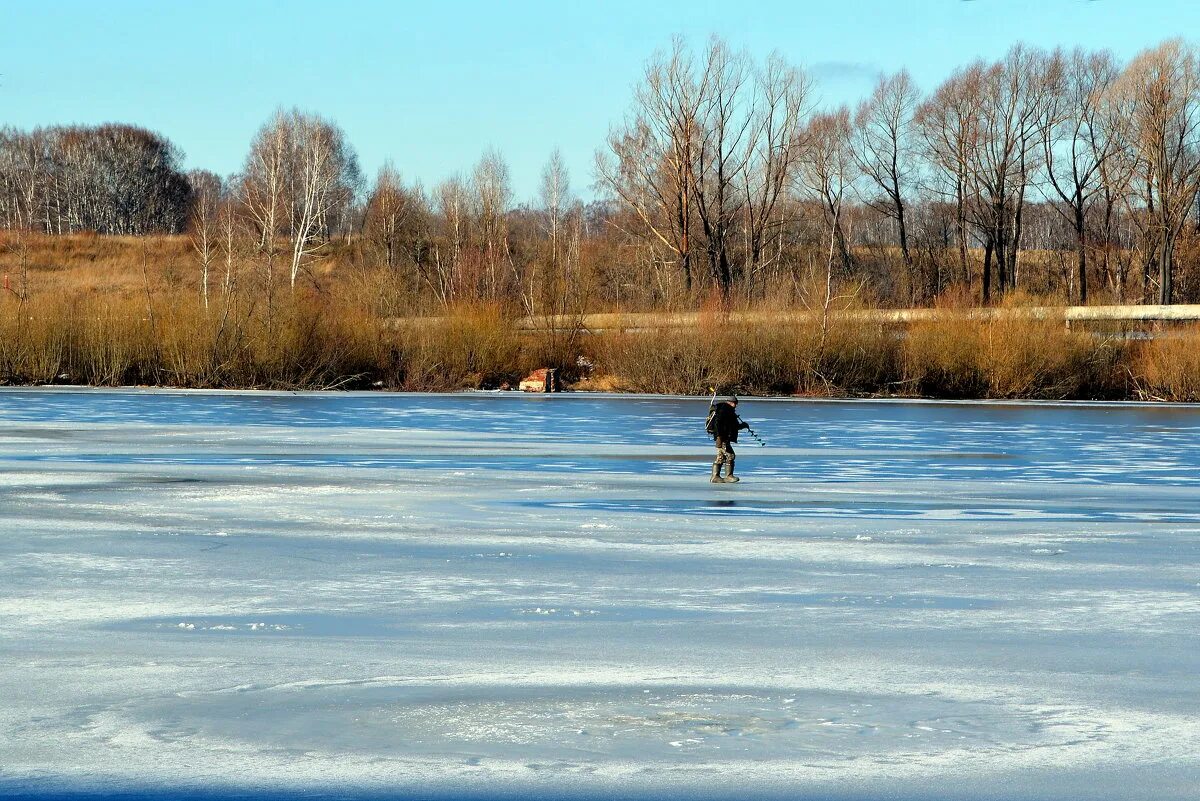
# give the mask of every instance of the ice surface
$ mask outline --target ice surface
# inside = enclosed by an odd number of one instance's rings
[[[451,795],[909,799],[1196,799],[1200,776],[1200,408],[1175,406],[744,401],[739,409],[769,445],[739,444],[740,485],[709,485],[703,401],[649,397],[0,390],[0,793],[154,791]]]

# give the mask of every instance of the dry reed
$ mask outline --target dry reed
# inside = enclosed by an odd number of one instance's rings
[[[1200,329],[1165,333],[1148,342],[1128,343],[1119,336],[1068,330],[1062,319],[946,317],[900,329],[864,323],[844,313],[865,304],[857,291],[846,291],[829,301],[823,281],[795,288],[792,300],[775,310],[804,307],[809,313],[788,323],[732,322],[722,304],[710,298],[693,327],[584,334],[563,330],[521,331],[514,323],[515,311],[495,302],[454,305],[421,322],[395,323],[411,300],[411,288],[395,276],[387,293],[370,274],[319,281],[316,288],[265,293],[248,267],[231,295],[214,285],[207,310],[187,266],[188,244],[184,238],[48,237],[17,241],[0,234],[0,269],[11,279],[0,300],[0,382],[12,384],[77,383],[109,386],[133,384],[196,387],[327,388],[377,387],[412,390],[446,390],[513,385],[533,368],[552,365],[580,388],[688,394],[704,394],[712,387],[749,394],[886,395],[983,398],[1153,398],[1200,401]],[[1046,300],[1013,295],[1007,306],[1038,305]],[[34,276],[26,295],[25,264]],[[963,306],[963,297],[942,303]]]
[[[1135,390],[1141,398],[1185,402],[1200,402],[1200,325],[1140,343],[1131,368]]]

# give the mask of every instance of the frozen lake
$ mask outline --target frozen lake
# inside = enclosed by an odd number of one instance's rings
[[[704,400],[653,397],[236,393],[3,389],[0,393],[0,797],[27,794],[229,797],[327,793],[350,797],[960,799],[1195,799],[1200,781],[1200,407],[744,401],[738,409],[768,444],[739,444],[740,485],[709,485]]]

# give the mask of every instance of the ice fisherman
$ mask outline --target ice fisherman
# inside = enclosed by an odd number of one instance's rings
[[[711,483],[734,483],[740,480],[734,473],[735,453],[732,444],[737,442],[739,431],[751,427],[739,418],[736,411],[738,400],[734,395],[712,404],[706,423],[706,430],[715,438],[716,454],[712,469]],[[722,465],[727,465],[725,476],[721,476]]]

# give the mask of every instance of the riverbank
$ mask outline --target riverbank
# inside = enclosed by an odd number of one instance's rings
[[[78,384],[97,386],[141,385],[184,388],[457,390],[513,387],[532,369],[558,367],[568,389],[691,395],[719,391],[768,396],[853,397],[871,396],[982,399],[1200,400],[1200,327],[1174,329],[1171,336],[1131,340],[1123,330],[1073,330],[1054,317],[933,318],[912,323],[902,331],[847,316],[809,317],[788,325],[700,313],[691,324],[586,333],[575,330],[523,330],[516,318],[497,305],[462,306],[418,325],[392,325],[368,307],[316,294],[279,292],[257,303],[236,296],[214,298],[206,310],[191,293],[155,293],[141,298],[100,295],[6,299],[0,306],[0,383],[7,385]]]

